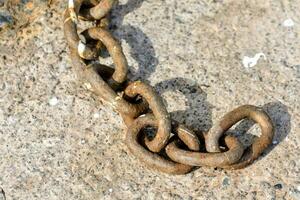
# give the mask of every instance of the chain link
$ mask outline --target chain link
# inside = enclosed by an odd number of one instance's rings
[[[70,51],[70,55],[73,65],[74,70],[79,79],[91,90],[103,100],[109,103],[120,114],[128,128],[126,136],[125,142],[130,152],[149,167],[170,174],[183,174],[192,170],[194,166],[206,166],[230,169],[237,169],[245,167],[250,164],[261,155],[262,152],[271,144],[274,132],[272,122],[266,113],[258,107],[247,105],[241,106],[226,114],[217,125],[213,126],[209,132],[203,134],[204,143],[200,143],[200,137],[188,128],[172,119],[163,103],[162,99],[151,86],[140,81],[131,82],[127,80],[128,64],[120,44],[111,34],[108,29],[109,20],[108,14],[117,0],[69,0],[68,7],[64,13],[64,31]],[[227,133],[225,132],[244,118],[248,118],[256,122],[261,127],[261,136],[255,140],[250,147],[245,148],[235,136],[229,136],[221,137]],[[114,64],[114,68],[103,65],[98,62],[99,52],[105,48],[112,58]],[[80,33],[77,30],[77,26],[80,20],[85,20],[95,22],[95,27],[89,28]],[[150,127],[154,128],[156,132],[152,138],[147,135],[145,130]],[[225,150],[220,148],[222,141],[225,142]]]

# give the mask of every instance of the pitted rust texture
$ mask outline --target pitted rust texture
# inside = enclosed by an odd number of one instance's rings
[[[116,0],[101,0],[99,3],[95,1],[91,1],[90,4],[94,5],[90,8],[83,8],[81,14],[82,17],[87,20],[99,20],[104,18],[112,8],[113,6],[116,2]]]
[[[167,143],[170,136],[171,128],[171,122],[170,117],[165,107],[161,98],[162,97],[159,97],[151,86],[146,84],[139,81],[138,81],[131,83],[125,90],[125,94],[131,97],[135,97],[136,95],[140,95],[145,99],[146,99],[149,105],[149,107],[152,111],[155,117],[156,117],[158,129],[156,134],[152,141],[146,138],[146,139],[145,143],[150,150],[154,152],[158,152],[162,150],[161,149],[165,147]]]
[[[218,167],[223,168],[221,167],[226,166],[238,162],[241,157],[243,153],[244,149],[243,147],[236,137],[230,136],[226,136],[225,139],[226,146],[230,149],[229,150],[225,152],[211,153],[206,153],[190,151],[184,150],[177,147],[175,143],[179,141],[174,141],[167,146],[166,148],[166,152],[169,157],[176,162],[188,164],[195,166],[203,166]]]
[[[152,114],[148,114],[140,117],[136,119],[128,129],[125,141],[129,149],[133,155],[134,155],[148,166],[152,168],[154,168],[162,172],[168,173],[171,174],[183,174],[187,173],[192,170],[192,166],[182,164],[171,161],[164,158],[158,154],[150,151],[139,143],[138,138],[140,132],[142,128],[144,128],[147,126],[158,127],[157,120]]]
[[[127,61],[120,45],[112,36],[108,31],[104,29],[99,27],[100,28],[91,28],[86,30],[87,33],[84,35],[88,35],[91,38],[95,40],[100,40],[104,45],[110,54],[115,64],[115,71],[112,76],[112,81],[114,81],[119,84],[123,83],[126,79],[127,74],[128,70],[128,66]]]
[[[271,120],[266,113],[257,107],[249,105],[242,106],[226,114],[209,132],[204,134],[201,143],[199,137],[193,131],[181,124],[171,119],[161,98],[150,85],[140,81],[130,82],[127,78],[128,68],[126,58],[118,41],[112,36],[107,27],[109,22],[108,14],[116,0],[69,0],[68,8],[64,11],[64,31],[69,47],[74,70],[81,81],[102,100],[106,101],[110,105],[120,114],[128,128],[126,136],[125,142],[130,152],[149,167],[170,174],[184,174],[192,170],[194,166],[205,166],[232,169],[237,169],[245,167],[253,162],[271,144],[273,136],[273,128]],[[250,147],[245,148],[235,136],[225,136],[226,131],[244,118],[248,118],[259,124],[262,133],[260,137],[256,139]],[[104,49],[107,50],[112,58],[114,64],[114,68],[103,65],[98,61],[99,52]],[[95,22],[95,27],[84,30],[82,33],[78,33],[77,27],[80,20],[87,20]],[[144,130],[149,126],[156,129],[153,139],[149,139]],[[221,141],[224,134],[225,147],[221,149]]]
[[[257,159],[262,152],[272,143],[273,135],[274,137],[274,132],[271,120],[265,112],[261,109],[257,107],[249,105],[245,105],[239,107],[228,113],[221,119],[217,126],[212,128],[206,136],[206,148],[208,152],[219,152],[218,141],[222,134],[223,134],[230,128],[235,124],[244,119],[244,118],[248,118],[252,120],[257,123],[260,127],[261,131],[261,136],[255,140],[251,146],[245,151],[243,156],[239,162],[226,167],[227,168],[235,169],[242,168],[252,163],[256,159]]]

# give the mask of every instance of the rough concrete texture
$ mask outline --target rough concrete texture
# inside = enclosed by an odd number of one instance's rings
[[[300,80],[300,0],[222,0],[218,1],[206,0],[177,1],[173,0],[138,1],[134,0],[122,1],[113,10],[112,32],[121,42],[131,70],[131,79],[140,79],[148,81],[163,97],[173,117],[198,130],[207,130],[225,113],[242,104],[252,104],[262,106],[272,119],[275,126],[275,134],[274,143],[258,161],[245,169],[236,171],[229,171],[202,167],[187,175],[171,176],[147,169],[130,153],[124,143],[125,126],[118,114],[79,84],[73,71],[62,29],[62,13],[68,2],[53,0],[49,7],[40,10],[38,17],[18,29],[11,29],[1,33],[0,46],[0,173],[0,199],[166,199],[300,199],[300,124],[299,84]],[[239,133],[259,134],[259,129],[250,122],[244,122],[231,131]],[[253,68],[245,68],[242,63],[244,56],[252,57],[261,52],[265,54],[266,60],[261,58]],[[286,19],[292,19],[295,26],[286,26]],[[242,137],[246,144],[251,137]]]
[[[0,0],[0,31],[8,27],[17,30],[21,29],[34,21],[46,7],[47,3],[51,3],[51,0]]]

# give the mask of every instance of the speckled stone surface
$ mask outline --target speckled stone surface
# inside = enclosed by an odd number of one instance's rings
[[[73,71],[62,29],[62,14],[67,2],[52,0],[50,6],[39,10],[40,15],[30,23],[20,28],[1,32],[0,41],[0,199],[191,199],[300,199],[300,100],[300,2],[296,0],[230,0],[148,1],[136,0],[122,1],[113,10],[112,31],[115,37],[120,40],[130,66],[130,79],[142,79],[153,85],[163,97],[168,109],[174,118],[198,130],[207,130],[225,113],[242,104],[252,104],[261,106],[270,116],[275,126],[275,136],[273,144],[258,161],[245,169],[237,171],[230,171],[208,168],[200,168],[187,175],[171,176],[147,169],[129,152],[124,142],[125,126],[118,114],[79,84]],[[260,52],[265,54],[267,60],[261,59],[253,68],[245,68],[242,63],[243,56],[251,57]],[[240,133],[259,134],[259,128],[247,122],[238,125],[232,131]],[[294,26],[288,27],[283,24],[286,19],[291,19],[295,22]],[[242,137],[244,143],[249,143],[249,137]]]

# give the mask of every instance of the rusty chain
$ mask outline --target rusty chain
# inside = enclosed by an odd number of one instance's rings
[[[120,114],[128,128],[126,136],[125,142],[130,152],[149,167],[170,174],[183,174],[191,171],[194,166],[206,166],[230,169],[237,169],[245,167],[253,162],[271,144],[273,136],[273,128],[271,120],[263,110],[257,107],[249,105],[241,106],[226,114],[209,132],[202,135],[204,142],[199,140],[199,136],[183,125],[171,119],[161,98],[150,85],[140,81],[131,82],[127,80],[128,66],[120,44],[111,34],[108,29],[109,21],[108,15],[113,6],[118,1],[114,0],[69,0],[68,7],[64,13],[64,31],[70,51],[70,56],[77,76],[85,85],[103,100],[109,103]],[[259,124],[261,131],[261,136],[255,140],[250,147],[245,148],[235,136],[225,136],[226,131],[245,118],[248,118]],[[106,49],[112,58],[114,64],[114,68],[100,64],[97,60],[100,54],[98,53]],[[95,27],[89,28],[78,34],[77,26],[80,20],[83,20],[95,22]],[[145,132],[150,127],[155,130],[154,138],[150,138]],[[219,147],[223,145],[224,149]]]

